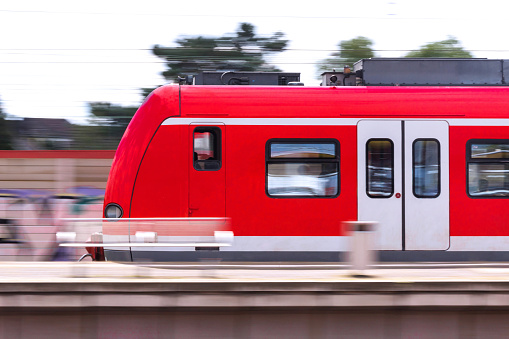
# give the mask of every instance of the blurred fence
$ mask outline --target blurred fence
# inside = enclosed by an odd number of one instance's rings
[[[101,189],[105,188],[113,157],[115,151],[0,151],[0,189],[29,189],[46,190],[55,193],[64,193],[77,186],[88,186]]]
[[[115,151],[0,151],[0,260],[75,260],[84,253],[84,249],[59,248],[56,239],[56,232],[74,232],[87,235],[101,230],[101,222],[75,222],[62,220],[65,218],[101,218],[104,190]]]

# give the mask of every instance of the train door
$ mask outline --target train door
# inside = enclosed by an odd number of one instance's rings
[[[225,217],[225,192],[226,188],[225,184],[226,170],[224,165],[225,161],[225,126],[216,124],[213,125],[191,124],[189,128],[190,142],[189,190],[189,217]]]
[[[444,121],[386,121],[365,120],[358,122],[358,220],[378,221],[377,240],[379,249],[386,250],[446,250],[449,246],[449,146],[448,123]]]

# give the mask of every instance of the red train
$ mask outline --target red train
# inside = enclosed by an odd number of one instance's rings
[[[141,106],[128,127],[116,153],[105,194],[105,216],[125,218],[174,217],[228,217],[235,236],[234,245],[213,254],[229,260],[337,260],[339,252],[348,249],[348,240],[341,227],[342,221],[363,220],[378,221],[376,241],[382,260],[414,260],[509,259],[509,87],[394,87],[192,86],[167,85],[156,89]],[[108,260],[187,260],[202,257],[205,252],[192,248],[105,248]],[[110,232],[105,229],[105,239],[126,236],[127,232]]]

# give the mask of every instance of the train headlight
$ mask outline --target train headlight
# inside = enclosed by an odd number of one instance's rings
[[[118,204],[114,203],[111,203],[106,206],[104,214],[106,218],[121,218],[123,214],[123,210],[122,209]]]

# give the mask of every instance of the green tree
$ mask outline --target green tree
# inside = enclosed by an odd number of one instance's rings
[[[13,149],[12,144],[12,138],[11,134],[9,130],[9,126],[6,120],[5,121],[6,115],[3,111],[3,109],[0,101],[0,149],[3,150],[11,150]]]
[[[206,38],[201,36],[195,37],[184,37],[176,41],[179,47],[162,47],[156,44],[152,50],[155,55],[167,61],[168,70],[162,73],[169,81],[178,81],[178,76],[195,75],[201,71],[281,71],[266,62],[265,57],[271,54],[284,51],[289,41],[284,39],[284,33],[280,32],[275,33],[268,37],[261,37],[256,35],[255,26],[249,23],[241,23],[235,34],[218,37]],[[97,148],[95,149],[116,148],[129,122],[136,111],[137,107],[115,105],[107,102],[89,102],[91,117],[91,126],[76,126],[75,130],[76,136],[76,148],[84,149]],[[149,95],[153,88],[141,88],[143,96]]]
[[[422,46],[419,50],[413,51],[408,53],[405,57],[422,58],[472,58],[472,54],[468,51],[464,50],[459,41],[455,37],[449,36],[446,40],[429,43]]]
[[[80,149],[115,149],[117,146],[126,128],[136,111],[138,107],[132,106],[124,106],[116,105],[106,102],[92,102],[88,103],[92,116],[90,120],[91,125],[87,126],[75,126],[76,142],[76,147]]]
[[[266,62],[265,57],[272,54],[284,51],[288,43],[284,38],[284,33],[277,32],[268,37],[261,37],[256,35],[255,26],[249,23],[241,23],[235,34],[226,35],[222,37],[186,37],[176,40],[177,47],[164,47],[156,44],[152,50],[155,55],[167,61],[167,70],[162,73],[165,78],[170,81],[178,81],[178,76],[195,75],[201,71],[281,71]]]
[[[330,58],[323,60],[318,67],[319,73],[326,71],[330,71],[333,69],[342,69],[346,65],[353,66],[354,63],[361,59],[375,57],[375,54],[372,48],[373,42],[368,38],[359,35],[358,37],[348,40],[341,41],[338,45],[339,51],[332,54]]]

